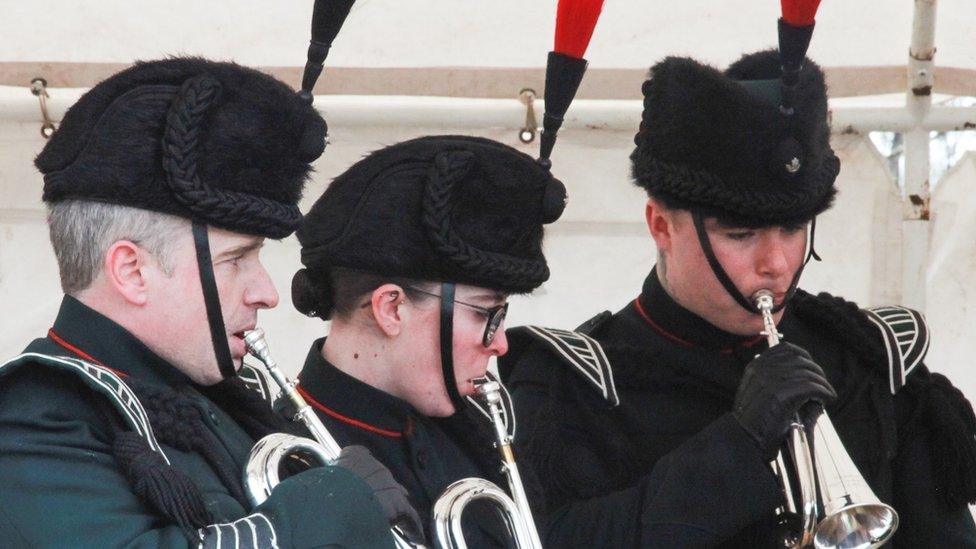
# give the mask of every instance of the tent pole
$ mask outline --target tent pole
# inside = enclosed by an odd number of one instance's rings
[[[935,29],[936,0],[915,0],[911,43],[908,62],[906,108],[915,125],[904,134],[904,145],[905,177],[902,191],[903,205],[903,246],[901,288],[902,292],[901,300],[904,305],[922,311],[926,308],[926,274],[930,242],[930,166],[929,131],[923,124],[931,109],[931,95],[934,81]]]

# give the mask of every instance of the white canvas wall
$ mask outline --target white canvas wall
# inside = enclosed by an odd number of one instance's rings
[[[303,65],[312,5],[310,0],[263,1],[259,0],[197,1],[101,0],[97,2],[0,0],[0,61],[128,62],[171,54],[186,53],[239,61],[248,65]],[[374,67],[476,66],[483,67],[539,67],[552,45],[556,0],[409,0],[358,0],[329,58],[329,66]],[[727,64],[743,52],[775,45],[779,2],[747,0],[653,2],[646,0],[607,0],[587,57],[595,68],[645,68],[667,54],[692,55],[717,64]],[[823,1],[818,14],[817,29],[810,56],[827,66],[905,65],[911,30],[913,2],[906,0]],[[936,62],[941,66],[976,68],[976,50],[971,46],[976,19],[971,0],[939,0],[937,9],[938,51]]]
[[[971,151],[950,171],[936,189],[933,199],[934,222],[932,228],[932,249],[927,274],[929,294],[929,304],[927,315],[930,324],[939,328],[934,334],[929,362],[952,379],[972,402],[976,396],[976,300],[976,156]]]

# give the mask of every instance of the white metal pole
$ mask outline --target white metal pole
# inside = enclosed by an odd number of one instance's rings
[[[321,95],[315,97],[315,106],[327,117],[330,127],[405,127],[467,129],[508,128],[517,131],[525,120],[525,107],[517,98],[505,99],[411,96],[355,96]],[[903,105],[883,107],[831,106],[830,111],[833,133],[866,133],[875,131],[906,132],[914,128],[923,128],[928,131],[959,131],[976,129],[976,106],[964,107],[932,106],[921,121]],[[636,131],[644,104],[638,100],[576,100],[566,117],[563,128]],[[0,86],[0,122],[42,123],[38,99],[31,94],[28,87]],[[47,108],[55,122],[60,121],[66,111],[88,89],[74,88],[50,88]],[[536,100],[536,110],[544,107],[542,100]]]
[[[906,306],[922,311],[926,308],[926,273],[930,240],[930,175],[929,132],[923,123],[931,109],[931,96],[934,80],[935,28],[936,0],[915,0],[911,43],[908,64],[906,106],[915,126],[904,134],[904,146],[905,174],[902,192],[903,202],[903,219],[902,224],[903,238],[901,300]]]

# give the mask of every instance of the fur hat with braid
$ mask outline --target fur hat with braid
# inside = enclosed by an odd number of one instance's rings
[[[389,276],[470,284],[515,293],[530,292],[549,278],[549,271],[542,249],[543,225],[555,221],[563,211],[567,194],[562,183],[527,155],[500,143],[482,138],[462,136],[430,136],[407,141],[375,151],[339,176],[310,210],[297,234],[302,246],[303,270],[296,275],[292,298],[300,311],[329,317],[329,273],[336,267]]]
[[[220,63],[198,58],[173,58],[149,62],[140,62],[94,86],[66,114],[59,129],[35,161],[44,176],[44,200],[48,202],[76,199],[107,202],[167,213],[241,233],[277,238],[289,235],[301,221],[297,206],[311,163],[323,153],[327,128],[324,120],[287,85],[263,73],[231,63]]]
[[[825,80],[821,69],[809,59],[802,65],[796,85],[788,89],[792,107],[785,111],[780,54],[775,49],[745,55],[723,72],[688,58],[669,57],[653,66],[643,87],[644,111],[631,158],[633,179],[650,194],[672,208],[701,212],[737,226],[783,225],[806,222],[831,206],[836,191],[833,185],[840,164],[830,147]]]

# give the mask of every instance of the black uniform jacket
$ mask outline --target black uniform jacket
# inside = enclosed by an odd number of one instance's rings
[[[162,442],[159,446],[167,459],[199,488],[205,506],[217,523],[188,538],[188,533],[161,516],[137,495],[113,452],[112,415],[122,413],[76,374],[35,361],[0,370],[0,547],[186,547],[190,546],[287,547],[325,539],[342,546],[392,546],[386,522],[365,483],[347,471],[336,468],[330,485],[320,488],[334,490],[333,516],[322,516],[302,523],[303,509],[255,508],[236,497],[211,465],[199,453],[179,450]],[[79,358],[115,372],[122,380],[136,380],[144,386],[172,390],[190,399],[199,412],[218,458],[240,477],[254,441],[227,413],[202,394],[185,376],[118,325],[71,297],[65,297],[57,318],[47,337],[33,341],[25,352]],[[143,407],[130,401],[131,407]]]
[[[587,545],[607,547],[660,546],[715,546],[758,547],[771,546],[773,510],[781,503],[779,484],[752,440],[730,413],[744,366],[767,346],[764,337],[745,338],[722,332],[672,301],[652,270],[639,297],[615,314],[603,313],[580,328],[601,344],[612,369],[612,378],[594,384],[560,358],[552,348],[514,328],[509,356],[502,363],[502,376],[512,393],[520,427],[516,439],[521,462],[532,467],[544,486],[550,518],[562,516],[576,527],[576,535],[549,539],[549,547]],[[973,497],[976,448],[973,442],[974,422],[970,405],[947,381],[919,366],[900,393],[893,397],[885,369],[869,359],[856,338],[876,337],[871,333],[838,335],[844,329],[855,332],[850,315],[860,315],[852,304],[829,306],[837,299],[798,293],[778,327],[787,340],[808,350],[823,369],[840,397],[826,408],[847,449],[878,497],[896,508],[902,521],[893,545],[911,547],[976,547],[976,532],[965,500]],[[580,513],[583,503],[604,503]]]
[[[485,452],[491,450],[491,441],[485,438],[481,448],[468,447],[467,442],[446,432],[446,422],[423,416],[408,403],[346,374],[324,359],[321,352],[325,339],[321,338],[313,343],[300,375],[298,388],[340,446],[363,445],[390,470],[394,477],[408,492],[412,505],[427,525],[426,534],[429,544],[433,546],[432,521],[434,503],[451,483],[467,477],[493,478],[498,475],[490,471]],[[463,525],[469,547],[503,547],[507,545],[504,525],[494,507],[482,502],[475,502],[468,507]],[[471,425],[471,431],[478,431],[477,426]],[[500,461],[496,459],[494,469],[498,468]]]

